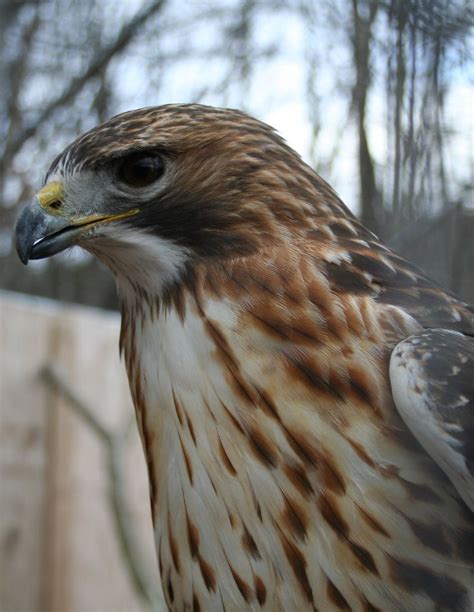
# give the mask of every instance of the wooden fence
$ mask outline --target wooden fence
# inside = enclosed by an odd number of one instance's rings
[[[132,409],[125,373],[118,356],[119,316],[88,308],[68,306],[49,301],[0,292],[0,611],[7,612],[55,611],[68,612],[140,611],[149,609],[137,592],[123,554],[111,509],[110,485],[104,445],[91,427],[87,425],[63,394],[45,381],[44,368],[60,368],[61,376],[108,431],[116,431],[132,417]],[[126,495],[130,510],[127,528],[135,529],[144,566],[154,582],[158,582],[149,507],[146,471],[141,447],[134,422],[129,442],[123,443]]]

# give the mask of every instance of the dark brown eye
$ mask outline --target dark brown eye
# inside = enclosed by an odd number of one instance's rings
[[[134,187],[144,187],[149,185],[156,181],[164,173],[164,164],[162,158],[157,155],[153,155],[140,153],[137,153],[126,158],[121,164],[118,170],[118,177],[120,181]]]

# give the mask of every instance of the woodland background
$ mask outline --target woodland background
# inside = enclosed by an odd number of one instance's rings
[[[221,0],[192,1],[166,0],[119,2],[108,0],[0,0],[0,287],[114,309],[117,303],[114,282],[97,262],[78,250],[22,268],[12,246],[12,227],[22,204],[36,191],[51,160],[77,135],[122,110],[171,102],[197,102],[240,108],[275,126],[296,150],[325,178],[371,229],[404,255],[414,260],[446,287],[474,302],[473,104],[472,81],[472,4],[467,0]]]

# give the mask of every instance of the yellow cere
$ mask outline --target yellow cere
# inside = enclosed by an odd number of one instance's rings
[[[36,197],[41,207],[51,214],[61,215],[61,211],[64,194],[63,184],[58,181],[52,181],[44,186],[36,195]],[[98,223],[115,221],[135,215],[139,212],[138,207],[130,210],[112,215],[108,215],[96,213],[75,218],[70,220],[72,224],[77,226],[88,225],[92,225]]]
[[[58,181],[52,181],[44,186],[36,195],[36,197],[41,207],[45,209],[49,212],[58,214],[58,212],[54,206],[50,206],[55,203],[61,203],[63,198],[64,193],[63,184]]]

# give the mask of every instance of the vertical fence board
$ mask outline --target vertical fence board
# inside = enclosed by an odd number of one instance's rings
[[[55,391],[48,389],[38,374],[46,364],[60,366],[65,378],[106,426],[113,429],[133,414],[125,373],[118,357],[118,316],[98,310],[63,306],[44,300],[33,300],[0,293],[0,465],[1,475],[0,508],[0,609],[6,612],[45,610],[78,612],[143,610],[143,605],[132,588],[120,551],[110,511],[103,448],[94,434]],[[139,533],[151,575],[157,576],[145,465],[135,426],[127,453],[128,478],[133,522]]]
[[[2,302],[0,306],[0,500],[1,507],[0,518],[0,607],[4,610],[39,610],[43,603],[43,529],[46,505],[46,494],[47,460],[46,447],[48,416],[45,404],[45,393],[37,378],[38,366],[44,361],[48,339],[48,332],[41,315],[35,312],[28,312],[28,325],[24,324],[25,314]]]

